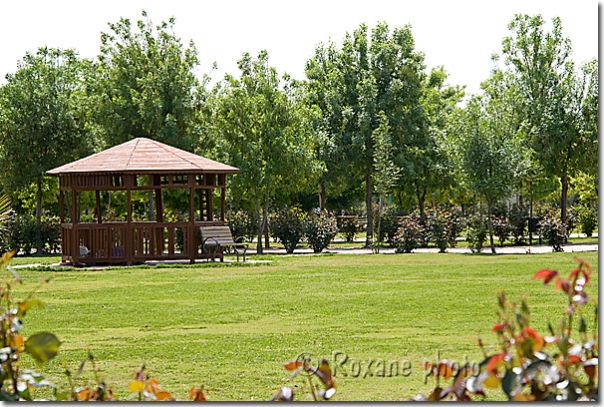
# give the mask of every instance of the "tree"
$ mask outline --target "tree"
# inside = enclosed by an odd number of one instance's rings
[[[443,67],[439,67],[432,70],[423,83],[423,89],[420,101],[422,108],[424,125],[420,126],[412,143],[408,148],[406,154],[409,164],[408,173],[401,188],[410,187],[417,200],[420,213],[420,220],[423,225],[426,219],[425,210],[425,200],[427,195],[451,186],[455,183],[453,163],[447,148],[446,129],[453,111],[464,95],[463,89],[457,86],[445,86],[446,74]]]
[[[143,10],[142,15],[147,21],[137,21],[135,32],[129,19],[121,19],[115,24],[109,24],[112,34],[102,33],[100,55],[94,65],[94,71],[87,83],[95,121],[100,128],[107,146],[113,146],[138,137],[148,137],[185,150],[193,151],[201,136],[197,113],[201,102],[202,90],[194,71],[198,64],[197,51],[192,41],[186,49],[174,32],[175,18],[154,27]]]
[[[560,205],[561,209],[561,222],[566,222],[567,197],[570,178],[580,170],[597,173],[597,130],[598,92],[597,61],[594,60],[584,65],[577,71],[574,64],[569,58],[572,51],[570,40],[563,37],[561,20],[554,17],[552,32],[544,32],[545,21],[539,16],[517,15],[508,26],[512,34],[503,40],[503,51],[505,62],[515,73],[524,101],[524,112],[527,122],[531,145],[536,157],[546,172],[559,178],[561,185]]]
[[[481,85],[485,95],[474,96],[470,99],[462,115],[457,147],[466,181],[470,189],[486,199],[488,214],[487,220],[492,253],[495,253],[495,247],[492,223],[492,208],[495,203],[509,194],[516,179],[524,174],[528,166],[526,154],[521,147],[519,133],[521,128],[522,118],[519,107],[520,93],[514,85],[512,75],[495,70],[490,79]]]
[[[3,172],[2,181],[4,190],[14,197],[34,183],[36,187],[36,220],[38,227],[37,252],[41,254],[42,248],[40,230],[42,207],[42,191],[44,175],[46,171],[69,162],[91,152],[90,141],[84,128],[84,120],[80,120],[77,108],[81,92],[82,65],[75,51],[49,48],[39,48],[36,54],[27,53],[18,64],[16,73],[6,75],[7,82],[0,90],[0,141],[3,147],[0,153],[0,166]]]
[[[331,197],[337,197],[349,190],[353,184],[350,174],[354,169],[354,163],[346,158],[342,129],[345,121],[342,108],[342,95],[341,82],[339,76],[340,72],[337,68],[338,51],[333,41],[325,45],[319,44],[315,50],[315,55],[306,62],[305,71],[308,80],[304,82],[305,90],[305,103],[317,111],[313,121],[313,128],[318,136],[315,145],[315,152],[318,159],[324,165],[324,169],[317,178],[318,198],[320,211],[325,210],[328,192]]]
[[[372,175],[372,180],[374,187],[379,199],[378,214],[378,228],[377,232],[378,242],[378,251],[381,244],[380,239],[380,235],[382,211],[382,203],[385,195],[389,193],[395,185],[400,174],[400,169],[393,162],[393,152],[394,150],[389,132],[390,130],[388,123],[388,119],[383,111],[379,111],[379,124],[378,128],[374,130],[372,136],[375,150],[374,157],[374,167],[375,171]]]
[[[373,219],[372,205],[374,188],[373,184],[375,144],[373,134],[380,125],[380,112],[384,113],[388,121],[389,133],[392,139],[394,162],[398,167],[404,167],[404,151],[410,139],[417,130],[421,109],[419,105],[423,65],[423,55],[415,51],[410,25],[391,31],[386,23],[379,23],[369,34],[367,25],[362,24],[352,35],[346,34],[341,49],[336,50],[327,67],[328,71],[322,76],[307,68],[317,63],[320,49],[306,67],[310,81],[318,82],[325,78],[323,104],[318,104],[323,115],[328,118],[324,123],[327,133],[333,136],[340,159],[347,162],[339,164],[356,183],[364,183],[367,214],[367,245],[371,243]]]
[[[211,116],[206,118],[216,144],[216,157],[241,169],[241,173],[230,181],[231,192],[250,198],[253,202],[256,215],[258,240],[257,251],[262,254],[262,234],[265,229],[271,200],[277,194],[292,194],[307,185],[307,179],[313,179],[317,175],[318,165],[313,153],[314,147],[308,111],[302,102],[301,87],[286,75],[280,79],[275,68],[269,66],[269,59],[267,51],[262,51],[255,60],[246,52],[238,63],[241,74],[240,79],[227,75],[215,88],[209,101],[210,106],[205,109]]]

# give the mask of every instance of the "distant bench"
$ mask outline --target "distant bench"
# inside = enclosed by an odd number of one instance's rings
[[[239,261],[239,256],[241,249],[243,252],[243,261],[246,262],[246,252],[248,247],[248,243],[234,241],[229,226],[200,226],[201,239],[202,243],[202,248],[207,257],[212,256],[212,262],[218,256],[221,262],[224,260],[224,256],[223,249],[226,247],[232,247],[237,255],[237,261]]]

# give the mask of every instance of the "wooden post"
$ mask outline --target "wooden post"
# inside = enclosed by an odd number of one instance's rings
[[[220,174],[219,177],[219,185],[221,185],[221,209],[220,218],[224,226],[225,216],[225,210],[226,188],[226,175],[224,174]]]
[[[132,265],[134,256],[133,245],[132,216],[131,193],[131,189],[133,185],[133,180],[136,175],[124,175],[124,180],[126,185],[127,201],[127,224],[126,229],[124,235],[124,241],[123,243],[126,260],[127,265]]]
[[[155,189],[156,213],[156,219],[157,223],[163,223],[163,204],[161,183],[161,179],[160,175],[155,175],[155,185],[160,187]],[[153,247],[153,254],[160,255],[163,253],[164,245],[163,226],[161,229],[158,224],[157,227],[155,229],[155,237],[154,235],[155,244]]]
[[[63,224],[64,222],[64,193],[61,185],[60,184],[59,203],[59,207],[60,223]]]
[[[76,193],[75,182],[76,184],[76,176],[71,176],[71,201],[72,215],[71,219],[72,227],[71,231],[72,237],[72,246],[71,250],[72,258],[72,264],[75,265],[76,261],[79,257],[79,240],[77,234],[77,224],[79,216],[76,213],[77,208]]]
[[[97,189],[95,192],[96,203],[97,219],[97,223],[100,224],[102,223],[102,218],[100,200],[100,191]]]
[[[189,237],[189,252],[190,263],[193,264],[195,263],[195,258],[197,254],[197,234],[195,228],[195,174],[188,174],[188,183],[190,191],[190,200]]]

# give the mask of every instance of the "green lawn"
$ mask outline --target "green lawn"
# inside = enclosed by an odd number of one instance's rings
[[[575,265],[572,252],[534,255],[413,254],[403,255],[357,255],[249,256],[252,260],[261,258],[273,260],[270,264],[244,265],[202,265],[175,267],[120,267],[91,271],[72,269],[56,272],[53,282],[42,287],[37,297],[46,302],[46,308],[31,310],[25,319],[24,337],[41,330],[55,332],[62,342],[60,355],[41,370],[61,387],[66,388],[60,361],[64,360],[73,372],[91,349],[106,380],[121,398],[128,394],[126,387],[133,373],[144,362],[150,374],[179,399],[187,399],[190,387],[204,385],[209,400],[266,400],[283,385],[302,385],[301,378],[290,379],[282,364],[302,353],[331,360],[334,351],[342,351],[357,362],[363,376],[370,360],[398,361],[400,366],[409,366],[410,376],[376,377],[375,364],[372,369],[373,377],[352,377],[350,362],[337,372],[338,387],[337,400],[401,400],[419,393],[428,394],[434,383],[423,384],[424,372],[420,366],[427,360],[435,361],[438,356],[459,362],[479,360],[481,354],[473,339],[479,334],[487,345],[496,343],[491,328],[495,322],[496,290],[504,288],[510,301],[528,293],[533,316],[532,322],[538,331],[545,335],[546,316],[557,322],[565,302],[560,293],[530,278],[536,271],[545,267],[559,269],[566,275]],[[24,294],[41,278],[50,276],[53,272],[18,269],[26,284],[17,288]],[[583,253],[583,257],[594,267],[594,282],[589,289],[590,294],[597,294],[597,253]],[[32,264],[59,262],[56,258],[31,258]],[[92,382],[93,374],[87,367],[82,376]],[[34,366],[28,356],[24,356],[25,366]]]

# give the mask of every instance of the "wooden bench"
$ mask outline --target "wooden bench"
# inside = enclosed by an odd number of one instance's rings
[[[245,255],[249,244],[244,242],[235,242],[233,239],[230,228],[227,226],[200,226],[201,239],[202,243],[202,249],[207,257],[212,256],[212,261],[215,261],[216,256],[220,257],[221,263],[224,259],[223,249],[226,247],[232,247],[237,255],[237,261],[239,261],[240,250],[243,250],[243,261],[245,262],[246,258]]]

